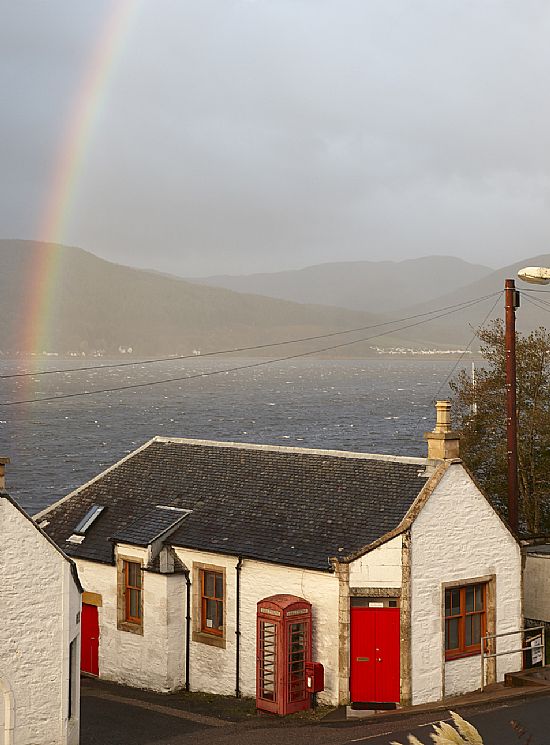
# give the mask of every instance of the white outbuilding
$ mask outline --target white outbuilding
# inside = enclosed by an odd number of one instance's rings
[[[0,745],[78,745],[79,738],[80,679],[79,675],[81,590],[75,564],[4,491],[4,468],[9,459],[1,458],[0,464]]]
[[[88,672],[126,684],[166,691],[184,689],[257,697],[259,707],[286,712],[299,701],[308,700],[309,662],[324,665],[324,688],[318,699],[328,704],[353,703],[358,706],[419,704],[480,688],[480,658],[483,635],[518,631],[522,625],[520,546],[458,458],[458,436],[450,430],[448,402],[439,402],[437,427],[428,435],[428,458],[419,458],[157,437],[42,513],[39,519],[54,541],[75,560],[84,586],[83,665]],[[522,667],[517,638],[505,636],[496,640],[497,651],[511,653],[487,660],[484,683],[503,680],[504,674]]]

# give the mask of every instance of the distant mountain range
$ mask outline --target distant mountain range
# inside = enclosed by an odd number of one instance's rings
[[[246,275],[223,275],[188,279],[192,282],[229,289],[239,292],[253,293],[297,302],[330,305],[381,314],[392,313],[417,304],[420,297],[427,302],[488,276],[493,272],[489,267],[469,263],[458,258],[442,256],[432,256],[397,262],[391,261],[364,261],[329,263],[311,266],[298,270]]]
[[[550,265],[550,256],[534,257],[497,272],[450,257],[425,258],[403,262],[356,262],[323,265],[306,270],[240,278],[251,292],[247,293],[111,263],[77,248],[14,240],[0,240],[0,350],[3,354],[26,353],[24,331],[31,321],[42,325],[45,331],[40,352],[93,352],[100,350],[109,356],[131,347],[135,356],[182,354],[257,345],[383,323],[452,305],[501,290],[505,277],[514,277],[518,268],[527,265]],[[373,354],[372,347],[435,347],[448,350],[465,344],[492,305],[490,300],[471,309],[328,353],[333,355],[366,356]],[[55,253],[49,264],[57,267],[55,282],[41,319],[29,317],[38,289],[28,287],[33,268],[43,264],[46,252]],[[253,353],[281,357],[387,331],[386,326],[349,337],[344,336],[258,350]],[[550,324],[547,312],[526,301],[518,315],[523,326]],[[263,296],[260,291],[268,285],[286,287],[288,294],[299,293],[308,303]],[[362,285],[364,289],[364,310],[357,310]],[[294,277],[286,285],[281,279],[284,275]],[[323,300],[325,304],[312,304],[313,299]],[[257,286],[251,278],[263,277]],[[414,318],[402,325],[418,323]]]
[[[498,292],[503,289],[505,278],[517,278],[518,270],[526,266],[550,266],[550,254],[528,258],[496,270],[484,266],[469,263],[455,257],[435,256],[396,262],[345,262],[317,265],[294,271],[236,276],[225,275],[191,280],[205,283],[296,300],[299,296],[310,302],[313,298],[323,298],[323,302],[380,314],[392,318],[417,315],[439,308],[445,308]],[[424,344],[445,348],[454,348],[466,345],[489,313],[489,320],[503,315],[503,299],[495,297],[421,326],[400,332],[400,342],[404,340],[405,345],[417,346],[421,335]],[[522,306],[517,316],[519,330],[529,330],[538,326],[550,326],[550,306],[541,307],[540,301],[546,298],[533,290],[545,289],[516,280],[518,289],[524,290]],[[385,348],[398,346],[392,336],[372,343]],[[550,300],[550,288],[546,301]]]
[[[375,323],[378,319],[372,315],[345,309],[306,305],[198,285],[176,278],[111,263],[78,248],[48,245],[36,242],[0,239],[0,349],[4,354],[32,351],[24,348],[25,331],[30,323],[42,325],[45,331],[40,352],[92,352],[102,349],[107,355],[118,354],[119,347],[132,348],[134,355],[180,354],[245,346],[316,335]],[[51,294],[42,308],[43,318],[29,318],[41,286],[52,279],[43,276],[35,289],[28,286],[35,267],[57,267],[55,281]],[[283,356],[297,350],[297,344],[268,350],[264,354]]]

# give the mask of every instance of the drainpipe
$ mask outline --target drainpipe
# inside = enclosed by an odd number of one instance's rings
[[[184,573],[186,584],[186,631],[185,654],[185,691],[189,692],[190,688],[190,644],[191,622],[190,604],[191,598],[191,586],[190,573],[189,569],[185,569]]]
[[[236,698],[241,698],[240,681],[240,639],[241,635],[240,624],[240,592],[241,570],[243,562],[242,556],[239,556],[236,566],[236,632],[235,630],[236,638],[236,677],[235,694]]]

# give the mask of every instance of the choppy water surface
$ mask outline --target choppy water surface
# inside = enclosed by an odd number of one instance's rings
[[[155,435],[241,441],[305,447],[328,448],[407,455],[425,455],[424,430],[432,428],[434,415],[432,400],[454,364],[453,360],[402,359],[360,360],[297,360],[187,381],[106,394],[16,406],[0,406],[0,455],[8,455],[13,460],[7,471],[7,489],[32,514],[72,490]],[[195,374],[255,362],[241,359],[219,360],[197,358],[189,361],[0,381],[0,404],[9,401],[95,389]],[[65,361],[55,358],[34,363],[42,369],[55,369],[90,364],[89,360]],[[1,374],[16,372],[21,363],[3,359],[0,363]]]

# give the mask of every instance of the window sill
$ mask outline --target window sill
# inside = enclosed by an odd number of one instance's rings
[[[117,629],[121,631],[127,632],[143,636],[143,624],[139,624],[127,621],[123,621],[119,620],[117,624]]]
[[[193,631],[192,638],[193,641],[220,648],[225,649],[226,647],[226,640],[224,637],[206,633],[198,631]]]
[[[454,654],[450,654],[446,653],[445,658],[445,662],[451,662],[455,660],[458,660],[475,656],[481,656],[481,649],[479,648],[474,650],[461,652]]]

